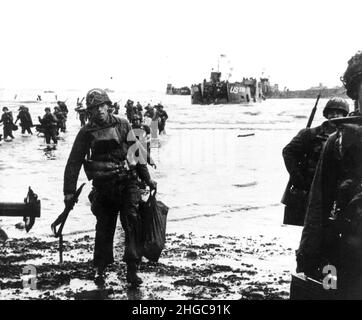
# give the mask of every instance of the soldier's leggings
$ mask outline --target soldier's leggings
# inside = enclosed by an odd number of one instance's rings
[[[113,249],[113,242],[118,213],[120,213],[120,219],[125,235],[125,247],[123,259],[126,263],[139,262],[141,258],[140,235],[140,217],[138,211],[140,196],[137,180],[133,180],[119,187],[119,190],[105,190],[102,188],[94,188],[89,197],[92,203],[91,208],[92,212],[97,217],[95,246],[94,253],[94,265],[97,267],[104,267],[114,262]]]
[[[22,128],[21,133],[24,134],[25,134],[25,130],[26,131],[30,134],[32,134],[31,127],[28,125],[20,127]]]
[[[14,139],[14,137],[12,133],[11,125],[4,125],[3,129],[4,139],[7,139],[5,138],[10,137]]]
[[[44,133],[45,139],[47,144],[50,144],[51,140],[55,143],[53,144],[57,144],[57,139],[55,130],[45,130]]]

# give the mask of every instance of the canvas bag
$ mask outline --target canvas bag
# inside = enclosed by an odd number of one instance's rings
[[[156,200],[156,192],[152,191],[149,196],[147,202],[141,201],[139,208],[141,219],[141,239],[143,256],[149,260],[157,263],[165,244],[166,236],[166,228],[167,216],[169,208],[162,202]]]

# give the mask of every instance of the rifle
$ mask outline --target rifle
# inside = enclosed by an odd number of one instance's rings
[[[63,261],[63,238],[62,231],[67,218],[70,212],[74,207],[75,204],[78,200],[80,194],[85,184],[84,182],[77,190],[71,202],[67,205],[66,205],[64,210],[63,211],[51,225],[52,232],[53,232],[55,237],[59,237],[59,251],[60,263],[64,262]],[[58,229],[59,230],[56,230],[56,226],[60,225]]]
[[[312,124],[317,108],[318,103],[321,96],[321,93],[319,93],[317,97],[317,99],[314,106],[312,110],[309,118],[308,121],[306,128],[310,128]]]

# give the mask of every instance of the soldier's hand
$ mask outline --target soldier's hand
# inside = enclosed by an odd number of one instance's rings
[[[156,164],[152,163],[154,164],[151,164],[151,167],[155,168],[153,169],[157,169],[157,168]]]
[[[64,203],[66,207],[67,207],[72,204],[73,198],[74,198],[74,194],[66,194],[64,197]]]

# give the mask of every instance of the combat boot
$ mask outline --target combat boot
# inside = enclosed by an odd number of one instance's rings
[[[142,279],[137,275],[137,264],[134,262],[127,264],[127,273],[126,278],[127,282],[133,286],[137,286],[143,283]]]
[[[96,271],[94,279],[94,283],[98,286],[103,286],[105,283],[105,267],[103,266],[98,266]]]

